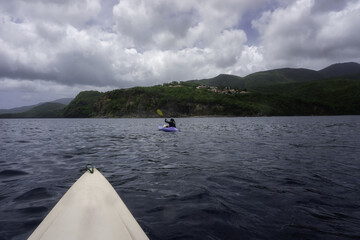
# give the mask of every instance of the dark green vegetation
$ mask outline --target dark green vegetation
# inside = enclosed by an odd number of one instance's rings
[[[10,117],[158,117],[156,110],[161,109],[165,117],[210,116],[236,116],[323,115],[355,115],[360,114],[360,64],[354,63],[345,63],[343,64],[336,64],[319,71],[304,69],[278,69],[251,74],[243,78],[230,75],[220,75],[212,79],[196,80],[186,82],[166,84],[150,87],[136,87],[129,89],[119,89],[104,93],[93,91],[81,92],[68,106],[53,106],[52,111],[48,108],[42,112],[39,108],[41,105],[27,112],[11,115]],[[9,117],[8,115],[0,115],[0,117]],[[237,90],[231,92],[231,88]]]
[[[83,97],[88,97],[83,95],[78,95],[73,102],[68,105],[65,109],[65,113],[78,111],[82,113],[80,117],[158,117],[156,109],[161,109],[165,117],[177,116],[224,115],[252,115],[256,114],[251,105],[245,104],[241,101],[234,101],[233,97],[222,94],[218,94],[210,92],[206,89],[196,89],[196,85],[183,83],[180,87],[161,86],[145,87],[137,87],[129,89],[123,89],[115,90],[101,94],[97,101],[90,107],[85,105],[79,106],[75,101],[81,101]]]
[[[360,80],[332,79],[309,82],[285,84],[279,86],[265,87],[261,90],[251,91],[249,93],[228,95],[220,93],[215,93],[211,92],[207,89],[197,89],[193,86],[170,87],[166,86],[142,87],[127,89],[116,90],[102,94],[93,105],[86,105],[80,106],[73,102],[65,108],[66,112],[70,112],[74,113],[78,110],[81,115],[71,115],[71,117],[157,117],[156,109],[161,109],[166,117],[197,116],[255,116],[288,115],[325,115],[348,114],[360,114]],[[79,96],[75,99],[82,100]]]
[[[62,115],[65,117],[74,117],[83,118],[92,117],[92,113],[96,111],[95,105],[96,105],[100,98],[103,94],[99,92],[95,91],[83,91],[85,92],[80,92],[72,102],[63,110]]]

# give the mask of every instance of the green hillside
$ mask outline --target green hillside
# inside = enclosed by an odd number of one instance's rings
[[[181,84],[165,86],[142,87],[114,90],[106,93],[92,92],[81,92],[64,111],[64,117],[157,117],[156,109],[161,109],[165,116],[179,117],[198,116],[244,116],[317,115],[360,114],[360,80],[337,79],[322,80],[283,84],[275,84],[270,86],[259,88],[255,91],[244,93],[237,92],[233,94],[219,92],[212,92],[210,88],[198,88],[194,85],[187,82]]]
[[[96,112],[95,105],[103,94],[99,92],[95,91],[83,91],[85,92],[80,92],[76,97],[76,98],[71,101],[69,105],[67,105],[63,111],[62,116],[68,117],[70,118],[74,117],[81,118],[94,117],[97,115]]]
[[[306,102],[316,104],[320,104],[327,109],[326,114],[360,114],[360,77],[356,79],[347,79],[337,78],[301,83],[277,85],[262,88],[258,90],[265,94],[275,94],[296,99],[300,99]]]
[[[64,110],[64,117],[158,117],[156,110],[161,109],[165,116],[190,116],[213,115],[251,115],[256,114],[256,110],[253,106],[238,101],[232,102],[233,98],[222,94],[213,93],[205,89],[196,89],[196,87],[187,84],[180,87],[163,86],[143,87],[137,87],[129,89],[119,89],[104,93],[105,94],[98,93],[96,101],[91,102],[86,100],[89,95],[80,93],[68,107]],[[81,109],[93,109],[85,114]],[[77,115],[68,115],[69,111],[71,113],[80,113]],[[230,111],[233,109],[237,112],[235,114]],[[74,102],[81,103],[81,105],[77,104]]]

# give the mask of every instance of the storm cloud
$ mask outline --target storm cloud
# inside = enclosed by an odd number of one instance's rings
[[[73,97],[77,91],[93,89],[103,91],[118,88],[137,86],[148,86],[168,82],[213,77],[221,73],[243,76],[257,71],[282,67],[304,67],[319,69],[336,62],[354,61],[360,62],[360,35],[357,29],[360,21],[360,0],[339,1],[335,0],[300,0],[294,1],[272,0],[201,0],[197,1],[185,0],[181,1],[159,0],[152,1],[140,0],[75,0],[13,0],[0,2],[0,108],[8,108],[36,102],[43,96],[43,101],[64,97]],[[52,91],[51,95],[43,93]]]

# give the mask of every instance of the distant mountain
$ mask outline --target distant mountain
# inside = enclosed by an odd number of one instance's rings
[[[244,87],[243,78],[237,76],[225,74],[221,74],[213,78],[208,79],[196,80],[191,80],[187,82],[210,86],[225,87],[231,87],[240,88]]]
[[[280,84],[304,82],[342,76],[349,76],[357,74],[360,74],[360,64],[351,62],[347,63],[335,64],[323,69],[319,71],[312,70],[301,68],[284,68],[258,72],[242,77],[222,74],[214,78],[198,80],[194,80],[188,81],[192,83],[201,84],[209,86],[222,87],[228,87],[242,89],[252,89],[252,90],[263,87],[270,86],[276,84]]]
[[[19,113],[14,113],[0,114],[0,118],[54,118],[61,117],[62,115],[62,111],[65,107],[66,105],[61,103],[53,102],[47,102],[49,103],[45,103],[38,105],[27,111]]]
[[[360,74],[360,64],[354,62],[350,62],[348,63],[342,63],[334,64],[319,71],[320,74],[324,77],[328,78],[333,77],[344,76],[349,75]]]
[[[23,112],[28,111],[40,104],[35,104],[37,105],[32,105],[19,107],[8,109],[0,109],[0,114],[8,114],[19,113]]]
[[[60,117],[62,111],[66,105],[61,103],[55,102],[49,102],[37,106],[32,109],[29,111],[23,113],[19,113],[21,114],[25,117],[32,118],[40,118],[45,117],[47,118]]]
[[[243,78],[244,84],[244,88],[253,89],[258,87],[262,87],[277,84],[291,83],[311,81],[322,78],[321,74],[316,71],[312,70],[299,68],[300,69],[290,68],[281,68],[283,69],[278,69],[266,71],[259,72],[252,74],[248,75]]]
[[[56,99],[58,100],[51,101],[51,103],[60,103],[66,105],[67,105],[75,98],[62,98],[60,99]]]
[[[28,111],[32,109],[37,106],[44,104],[44,101],[43,103],[39,103],[34,105],[24,106],[15,108],[7,109],[0,109],[0,114],[7,114],[20,113]],[[49,102],[52,103],[60,103],[66,105],[67,105],[74,99],[72,98],[61,98],[63,99],[59,99]]]

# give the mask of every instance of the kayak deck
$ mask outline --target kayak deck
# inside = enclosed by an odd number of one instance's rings
[[[174,127],[170,127],[158,126],[158,130],[160,131],[171,132],[176,132],[180,130]]]
[[[99,171],[94,168],[93,173],[87,172],[82,175],[64,195],[32,234],[28,239],[32,240],[36,239],[40,240],[71,239],[85,239],[89,240],[106,239],[121,239],[125,240],[144,239],[148,238],[119,196],[111,185]]]

